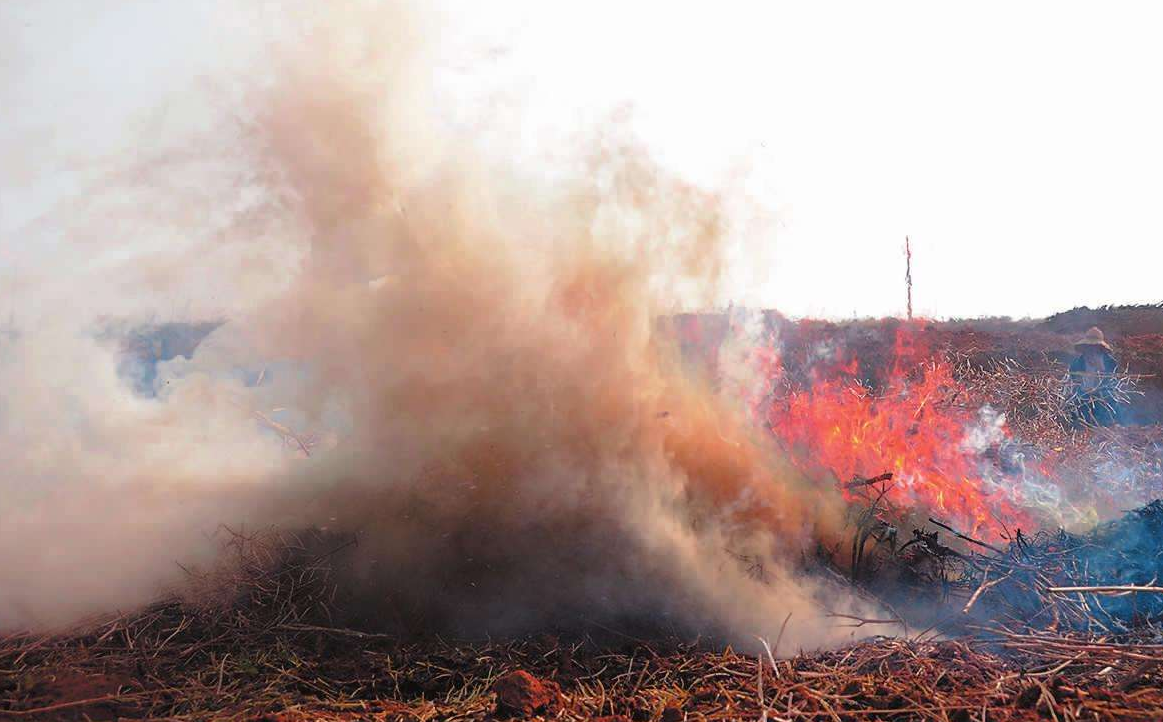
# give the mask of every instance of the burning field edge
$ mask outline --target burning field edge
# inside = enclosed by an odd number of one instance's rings
[[[745,650],[662,626],[645,630],[608,619],[588,620],[544,635],[502,640],[445,640],[396,629],[383,608],[381,621],[352,617],[348,589],[335,573],[353,539],[269,531],[246,535],[222,527],[226,562],[209,570],[188,569],[188,585],[148,608],[86,621],[72,629],[0,636],[0,720],[99,720],[132,719],[276,721],[536,719],[679,722],[683,720],[909,720],[972,721],[1161,719],[1163,707],[1163,587],[1163,502],[1154,501],[1085,531],[960,525],[955,517],[932,518],[898,494],[901,472],[915,467],[918,433],[955,448],[932,430],[946,420],[961,423],[987,401],[1006,414],[1014,434],[997,447],[1018,459],[988,458],[1010,482],[1053,470],[1053,476],[1093,479],[1114,461],[1135,471],[1135,492],[1158,496],[1161,395],[1150,389],[1135,426],[1072,431],[1063,422],[1057,388],[1062,365],[1042,351],[995,359],[980,331],[947,346],[946,375],[935,375],[933,341],[918,350],[914,339],[889,328],[867,333],[869,349],[893,348],[889,362],[872,352],[843,357],[840,393],[859,402],[839,409],[864,421],[850,448],[812,447],[813,457],[860,462],[831,469],[850,505],[845,539],[837,548],[819,548],[804,570],[854,590],[883,611],[874,619],[833,614],[832,621],[859,636],[882,633],[831,652],[794,649],[781,636],[759,640]],[[1144,357],[1130,336],[1117,342],[1142,385],[1155,382],[1163,357],[1156,343]],[[797,397],[795,354],[787,355],[784,395],[760,399],[763,411],[800,400],[828,410],[814,377],[814,397]],[[880,384],[893,393],[850,394],[852,380],[865,376],[851,358],[874,367],[902,370]],[[1093,483],[1078,503],[1098,508],[1107,494],[1110,508],[1134,495]],[[738,555],[733,561],[762,580],[762,562]],[[820,345],[791,343],[791,327],[783,329],[785,351]],[[884,454],[903,433],[900,458]],[[855,348],[865,337],[852,331],[846,338]],[[900,338],[921,362],[901,352]],[[784,628],[808,622],[788,616]],[[884,431],[884,438],[867,438],[869,429]]]

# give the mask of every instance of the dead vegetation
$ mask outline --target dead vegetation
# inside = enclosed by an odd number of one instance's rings
[[[1031,720],[1158,720],[1163,714],[1163,504],[1154,502],[1085,533],[1010,531],[1002,544],[976,539],[936,519],[914,518],[884,503],[891,473],[847,484],[854,497],[850,550],[818,561],[826,573],[847,579],[886,608],[883,618],[834,617],[837,625],[892,634],[824,653],[783,648],[781,639],[763,640],[746,654],[709,640],[639,639],[632,630],[595,625],[566,635],[502,641],[410,641],[395,635],[345,627],[331,567],[353,541],[316,534],[245,533],[223,528],[224,564],[211,570],[189,570],[189,588],[146,609],[88,621],[74,629],[0,637],[0,720],[408,720],[544,719],[679,722],[683,720],[930,720],[944,722]],[[987,400],[1006,415],[1018,441],[994,453],[1010,474],[1053,465],[1058,476],[1097,479],[1117,499],[1131,488],[1148,494],[1163,476],[1160,427],[1074,430],[1069,424],[1061,375],[1051,357],[991,360],[967,353],[955,359],[966,397],[948,400],[972,406]],[[737,554],[734,561],[762,580],[762,560]],[[1128,371],[1124,389],[1130,393],[1136,380]]]
[[[568,642],[550,638],[503,643],[403,645],[381,637],[322,627],[214,630],[201,639],[199,625],[176,606],[165,606],[103,624],[86,634],[45,639],[7,639],[2,649],[4,717],[16,719],[476,720],[527,714],[568,721],[615,716],[628,720],[737,719],[909,720],[1156,719],[1163,706],[1162,643],[1145,631],[1129,637],[1005,633],[998,639],[933,640],[931,633],[861,643],[840,651],[775,659],[674,643],[582,639]],[[515,672],[526,685],[499,682]]]
[[[1163,639],[1155,625],[1160,614],[1124,613],[1108,603],[1145,594],[1116,589],[1100,603],[1100,590],[1060,589],[1065,582],[1093,582],[1093,559],[1081,554],[1104,543],[1130,565],[1152,540],[1138,534],[1157,533],[1163,510],[1157,505],[1086,538],[1015,539],[1003,555],[955,551],[934,537],[932,549],[946,548],[977,575],[948,580],[945,609],[956,618],[921,630],[890,620],[836,619],[837,623],[856,627],[887,622],[898,638],[879,638],[825,654],[781,648],[781,639],[763,641],[759,656],[708,643],[637,639],[620,630],[595,625],[589,633],[501,642],[408,642],[395,637],[333,626],[329,619],[335,592],[327,569],[345,543],[321,537],[225,532],[230,563],[207,574],[190,570],[193,593],[132,613],[89,622],[76,629],[41,635],[19,634],[0,639],[0,719],[339,720],[479,720],[501,718],[677,720],[1034,720],[1156,719],[1163,706]],[[999,612],[985,625],[968,610],[988,607]],[[955,627],[968,634],[950,639],[941,632]]]

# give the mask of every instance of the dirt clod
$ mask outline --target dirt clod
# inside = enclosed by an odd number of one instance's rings
[[[671,705],[663,709],[660,718],[660,722],[681,722],[684,718],[684,714],[681,708]]]
[[[501,677],[494,684],[493,689],[497,697],[497,716],[526,717],[540,713],[552,712],[560,706],[561,696],[560,688],[555,682],[540,680],[524,670],[517,670]]]

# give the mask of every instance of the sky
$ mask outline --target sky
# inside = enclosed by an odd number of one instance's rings
[[[521,138],[530,151],[513,162],[533,164],[544,150],[569,141],[577,131],[619,119],[670,169],[694,182],[745,194],[763,222],[740,225],[741,240],[765,252],[740,265],[727,299],[740,304],[778,308],[790,314],[838,317],[893,315],[905,311],[903,238],[912,239],[915,312],[932,316],[1038,316],[1080,305],[1163,301],[1159,276],[1163,252],[1163,93],[1159,92],[1163,55],[1163,6],[1150,2],[982,2],[960,5],[926,2],[721,2],[717,3],[485,2],[439,2],[440,22],[425,26],[435,50],[431,84],[447,125],[470,134],[485,128]],[[86,0],[8,0],[0,5],[0,308],[20,302],[2,286],[52,261],[78,272],[142,252],[163,253],[182,241],[129,228],[122,248],[104,246],[98,255],[62,217],[73,199],[91,190],[93,164],[212,126],[236,96],[240,75],[254,74],[263,32],[279,21],[279,2],[237,11],[235,4]],[[195,289],[167,290],[166,303],[181,308]]]

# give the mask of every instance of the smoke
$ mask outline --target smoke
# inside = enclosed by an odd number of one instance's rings
[[[202,243],[187,245],[186,258],[282,259],[258,265],[263,293],[247,294],[256,263],[220,263],[233,298],[248,299],[190,362],[175,361],[159,373],[158,399],[136,398],[117,374],[116,349],[96,342],[83,324],[42,321],[5,346],[0,379],[6,391],[0,452],[15,463],[2,488],[15,502],[0,510],[0,626],[59,623],[84,613],[137,603],[178,580],[175,561],[210,560],[218,523],[326,528],[360,538],[347,584],[361,586],[370,609],[405,616],[411,629],[478,636],[625,619],[727,634],[738,640],[775,632],[789,612],[788,644],[814,647],[842,637],[822,615],[858,606],[801,573],[798,561],[839,538],[842,514],[836,494],[786,466],[751,427],[747,415],[684,375],[662,318],[673,308],[711,303],[720,295],[729,225],[721,198],[668,175],[615,124],[537,158],[540,165],[512,163],[493,134],[487,147],[443,125],[428,84],[432,17],[393,7],[301,17],[267,56],[271,78],[248,91],[237,123],[240,170],[200,196],[257,198]],[[293,460],[252,414],[276,405],[293,408],[302,423],[334,432],[336,445]],[[258,386],[237,368],[279,368]],[[737,562],[738,554],[764,561],[762,581]],[[181,214],[175,222],[204,239],[195,221]],[[140,254],[117,272],[141,273]]]

